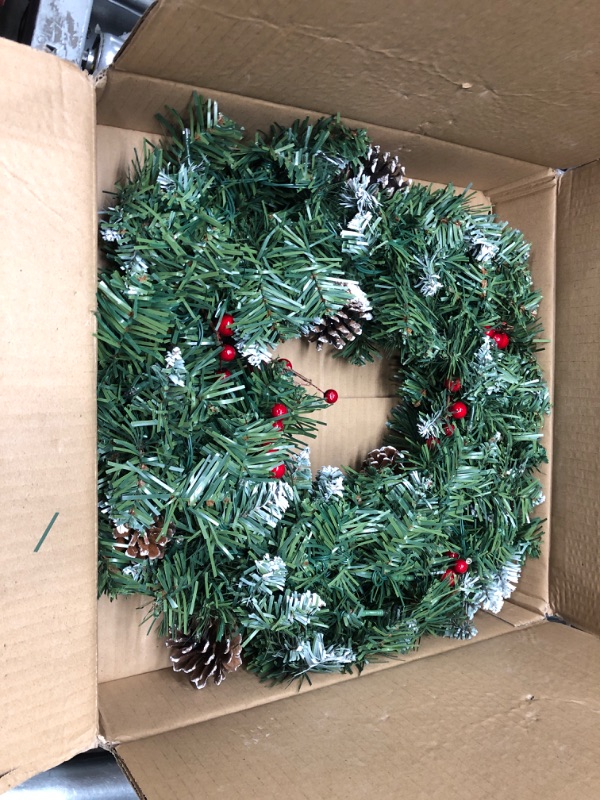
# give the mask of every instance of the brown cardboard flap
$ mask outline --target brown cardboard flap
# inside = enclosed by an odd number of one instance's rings
[[[553,500],[551,567],[551,598],[556,611],[574,624],[600,634],[600,425],[600,365],[598,323],[598,309],[600,302],[600,162],[567,173],[561,180],[558,207],[556,302],[556,327],[555,460]]]
[[[460,186],[472,185],[476,189],[487,193],[490,188],[533,179],[547,174],[548,170],[530,163],[434,139],[429,136],[395,129],[367,122],[351,115],[340,96],[331,105],[318,113],[313,105],[303,107],[258,100],[209,88],[210,84],[184,84],[117,71],[110,69],[98,89],[98,122],[103,126],[143,131],[156,134],[163,132],[154,115],[168,108],[174,108],[180,112],[185,111],[193,89],[206,97],[218,101],[220,109],[252,135],[259,130],[268,130],[273,121],[286,126],[298,118],[308,117],[315,119],[324,114],[342,113],[346,122],[352,127],[367,128],[372,139],[386,150],[398,152],[409,176],[423,181]]]
[[[514,227],[520,229],[531,244],[530,267],[535,288],[541,291],[543,297],[539,312],[544,328],[544,338],[550,340],[537,355],[552,397],[554,392],[554,349],[557,332],[555,317],[555,282],[556,260],[555,246],[556,228],[556,176],[549,172],[535,180],[527,183],[521,182],[493,190],[491,196],[496,214],[502,219],[506,219]],[[543,464],[540,469],[539,478],[547,501],[535,509],[537,517],[546,519],[540,559],[527,559],[518,587],[512,596],[513,602],[545,614],[549,611],[549,587],[552,493],[551,467],[553,458],[553,441],[554,417],[548,417],[543,428],[543,443],[548,453],[549,465]]]
[[[152,9],[115,63],[120,70],[329,113],[339,109],[351,117],[553,167],[577,166],[597,156],[598,103],[596,33],[600,24],[600,4],[567,0],[553,4],[550,13],[541,13],[539,4],[504,0],[500,14],[497,5],[461,0],[446,4],[433,0],[346,2],[342,10],[335,0],[276,3],[258,0],[250,6],[242,0],[162,0]]]
[[[242,670],[232,675],[219,687],[210,684],[202,691],[196,690],[184,676],[176,674],[169,668],[106,683],[99,685],[99,703],[102,734],[110,742],[122,743],[153,735],[276,701],[358,678],[356,671],[352,675],[324,674],[312,676],[312,685],[305,682],[300,689],[298,683],[273,686],[260,682],[255,675]],[[510,621],[482,612],[477,615],[475,623],[479,633],[475,639],[463,641],[446,638],[427,637],[416,652],[392,658],[382,658],[367,666],[363,675],[385,670],[409,662],[425,659],[454,648],[466,646],[510,632],[520,625],[540,621],[539,615],[525,617],[521,609],[515,609]]]
[[[597,800],[600,777],[598,718],[600,711],[600,690],[597,679],[600,642],[593,637],[563,626],[547,623],[458,650],[312,693],[296,695],[278,702],[118,746],[117,752],[147,800],[190,800],[240,796],[268,800],[318,800],[340,798],[363,800],[367,797],[460,800],[564,799]]]
[[[0,524],[0,776],[0,791],[94,743],[96,730],[95,355],[93,307],[95,295],[95,211],[93,206],[94,166],[94,97],[89,81],[75,66],[0,38],[0,101],[3,116],[0,131],[0,184],[3,188],[0,209],[0,295],[3,301],[0,328],[0,480],[4,507]]]

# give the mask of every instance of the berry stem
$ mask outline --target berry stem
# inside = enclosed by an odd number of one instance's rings
[[[314,388],[323,395],[324,391],[319,388],[314,382],[305,376],[293,369],[289,370],[298,378]]]

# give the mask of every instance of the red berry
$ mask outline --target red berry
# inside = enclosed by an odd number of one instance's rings
[[[337,402],[339,396],[337,391],[333,389],[329,389],[324,392],[324,397],[325,401],[329,404],[333,404]]]
[[[277,360],[287,369],[291,370],[293,369],[292,364],[292,363],[289,359],[285,358],[281,358]]]
[[[496,333],[495,329],[491,328],[488,328],[486,325],[485,335],[489,337],[494,337]]]
[[[499,349],[505,349],[510,342],[510,338],[506,333],[502,332],[496,332],[493,337],[496,344]]]
[[[449,568],[445,571],[441,577],[441,580],[447,580],[450,586],[454,587],[455,583],[455,579],[453,570]]]
[[[279,431],[283,431],[284,429],[284,424],[282,420],[277,420],[272,423],[273,427],[279,430]]]
[[[227,370],[226,368],[217,370],[218,374],[222,375],[222,379],[226,379],[230,377],[231,377],[232,372],[228,369]]]
[[[459,392],[462,386],[461,382],[459,378],[447,378],[445,382],[445,387],[449,392],[454,393]]]
[[[446,557],[451,558],[455,560],[459,558],[459,553],[452,551],[448,551],[444,553]]]
[[[230,345],[225,345],[220,353],[220,358],[222,361],[229,362],[233,360],[236,356],[236,351],[234,347]]]
[[[275,403],[271,410],[271,416],[278,417],[284,415],[288,413],[288,408],[282,403]]]
[[[277,479],[278,479],[282,478],[286,471],[286,468],[284,464],[279,464],[279,465],[275,467],[271,470],[271,474]]]
[[[454,424],[450,423],[446,423],[443,427],[443,431],[446,436],[452,436],[454,432],[456,427]]]
[[[425,442],[426,446],[431,450],[435,448],[439,443],[439,439],[435,437],[428,437]]]
[[[234,317],[228,314],[224,314],[217,328],[218,332],[221,336],[233,336],[233,330],[232,326],[235,322]]]
[[[465,417],[468,413],[468,409],[465,403],[461,401],[458,401],[452,404],[451,404],[448,410],[451,416],[455,419],[461,419]]]
[[[464,559],[457,559],[453,566],[453,571],[457,574],[463,574],[467,572],[469,567],[468,562]]]

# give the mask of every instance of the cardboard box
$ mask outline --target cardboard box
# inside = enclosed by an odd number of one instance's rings
[[[600,296],[600,177],[598,128],[597,28],[600,6],[592,2],[476,4],[462,0],[450,2],[292,3],[162,0],[153,7],[99,86],[59,59],[0,39],[0,131],[1,219],[0,476],[3,501],[0,588],[0,792],[100,742],[112,748],[143,798],[158,800],[235,796],[296,799],[385,797],[428,798],[597,798],[599,779],[600,548],[598,544],[598,411],[600,388],[596,305]],[[95,375],[94,319],[97,209],[145,136],[158,134],[153,114],[167,105],[184,109],[193,88],[218,100],[223,111],[252,130],[305,115],[339,111],[388,149],[399,149],[411,178],[473,187],[533,243],[532,272],[545,297],[541,311],[551,345],[541,357],[556,405],[544,434],[553,467],[544,474],[548,526],[541,560],[529,562],[518,588],[499,616],[478,615],[479,636],[470,642],[427,640],[416,654],[376,663],[362,677],[318,676],[312,686],[268,688],[243,671],[200,693],[172,675],[160,643],[138,626],[142,614],[135,599],[116,603],[96,602]],[[327,415],[329,426],[314,450],[314,463],[348,463],[378,442],[390,400],[384,364],[362,373],[295,347],[294,361],[318,381],[324,373],[346,399]],[[549,614],[558,614],[576,628],[546,621]]]

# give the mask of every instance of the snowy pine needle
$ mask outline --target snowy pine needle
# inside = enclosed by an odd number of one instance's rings
[[[426,297],[434,297],[443,286],[440,279],[440,275],[436,271],[434,264],[428,260],[419,261],[421,268],[421,275],[416,284],[416,288]]]
[[[417,427],[420,436],[425,439],[432,437],[439,437],[441,434],[441,422],[444,411],[440,410],[435,413],[430,415],[419,414],[419,420]]]
[[[376,184],[371,185],[369,177],[361,174],[348,180],[345,185],[341,195],[341,202],[344,207],[352,208],[356,208],[360,215],[373,210],[380,204],[376,194],[378,188]]]
[[[475,260],[481,263],[491,261],[497,254],[499,249],[497,245],[489,241],[484,237],[476,237],[471,241],[474,247],[473,256]]]
[[[494,359],[492,353],[492,339],[488,336],[484,336],[482,345],[478,350],[475,356],[476,362],[480,365],[489,365],[494,363]]]
[[[305,447],[291,458],[290,465],[290,475],[294,484],[312,484],[312,476],[310,454],[310,447]]]
[[[468,621],[464,621],[455,625],[448,626],[444,633],[444,637],[454,638],[460,640],[467,640],[476,636],[478,632],[477,628]]]
[[[137,582],[141,581],[144,576],[145,568],[145,564],[141,563],[133,563],[123,568],[122,573],[126,576]]]
[[[373,215],[372,211],[364,211],[355,215],[347,224],[346,228],[342,230],[341,235],[343,242],[342,248],[345,253],[356,255],[367,254],[377,240],[378,237],[376,227],[378,223],[372,223]]]
[[[333,497],[342,497],[344,488],[344,476],[339,468],[331,466],[324,466],[318,472],[316,478],[316,488],[327,502]]]
[[[122,241],[122,237],[120,233],[116,229],[112,228],[105,228],[101,230],[102,237],[106,242],[113,243],[118,243]]]
[[[299,671],[295,674],[301,674],[308,671],[319,672],[337,671],[345,665],[349,665],[356,660],[356,656],[351,648],[337,645],[325,646],[323,634],[317,633],[312,641],[308,640],[301,640],[296,647],[289,649],[285,655],[286,662],[294,667]]]
[[[187,372],[184,360],[182,356],[181,350],[179,347],[175,347],[170,351],[168,352],[165,358],[165,370],[167,373],[170,381],[177,386],[185,386],[185,377]]]
[[[285,602],[285,614],[289,623],[297,622],[305,626],[310,624],[313,617],[320,609],[324,608],[326,604],[318,594],[308,590],[300,594],[295,591],[286,595]]]
[[[263,364],[269,364],[272,360],[272,346],[266,343],[257,341],[249,342],[247,337],[236,335],[236,347],[239,353],[254,367],[259,367]]]
[[[484,577],[479,581],[476,589],[470,593],[467,586],[465,592],[468,599],[467,614],[471,620],[478,609],[498,614],[503,607],[504,601],[508,599],[517,586],[522,570],[526,545],[522,544],[512,557],[507,560],[499,572],[486,578]]]
[[[272,557],[268,554],[259,560],[255,560],[255,570],[242,578],[241,584],[249,587],[252,592],[257,591],[266,594],[271,594],[275,591],[284,591],[288,571],[284,561],[278,556]]]
[[[254,508],[248,513],[252,518],[257,519],[272,528],[276,527],[286,512],[293,497],[293,489],[289,484],[280,480],[274,480],[264,484],[258,484],[248,481],[245,486],[251,497],[255,497],[257,502]]]
[[[440,289],[444,287],[440,280],[440,275],[432,272],[423,275],[419,280],[416,285],[420,292],[426,297],[434,297]]]

